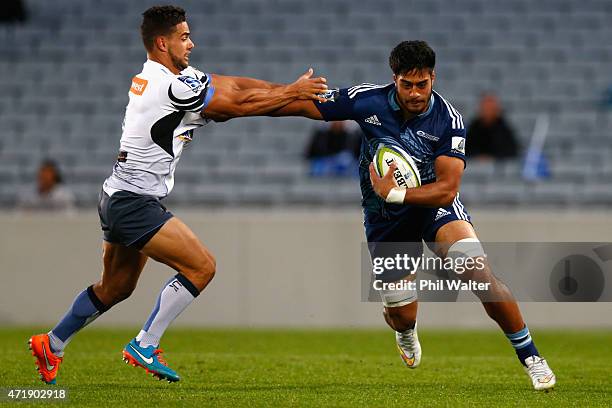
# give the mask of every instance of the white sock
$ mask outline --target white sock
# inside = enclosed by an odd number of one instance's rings
[[[151,345],[155,346],[156,347],[159,345],[160,339],[159,337],[151,333],[147,333],[146,331],[142,330],[141,329],[139,333],[136,337],[136,339],[142,347],[147,347]]]
[[[167,328],[178,316],[195,298],[200,293],[197,289],[185,276],[178,274],[164,285],[158,297],[157,302],[149,318],[136,338],[142,348],[151,346],[158,347],[161,337]]]

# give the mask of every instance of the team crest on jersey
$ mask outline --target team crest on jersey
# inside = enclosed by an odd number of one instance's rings
[[[195,78],[188,76],[179,76],[177,79],[189,86],[194,93],[198,93],[202,86],[203,85],[201,81]]]
[[[188,131],[184,133],[177,136],[180,140],[181,140],[186,144],[190,143],[193,139],[193,133],[192,131]]]

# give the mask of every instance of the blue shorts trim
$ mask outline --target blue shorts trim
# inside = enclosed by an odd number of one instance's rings
[[[104,240],[111,243],[115,243],[134,248],[141,249],[159,230],[173,216],[160,201],[157,197],[141,195],[126,191],[119,191],[110,196],[101,190],[98,211]]]

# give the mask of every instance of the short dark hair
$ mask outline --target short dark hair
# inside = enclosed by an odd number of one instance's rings
[[[176,25],[185,21],[186,21],[185,10],[180,7],[169,5],[165,6],[155,6],[148,9],[143,13],[143,20],[140,28],[142,39],[145,47],[149,52],[153,49],[155,37],[170,34]]]
[[[431,73],[435,66],[435,53],[425,41],[404,41],[397,45],[392,51],[389,58],[389,64],[391,69],[395,75],[405,74],[415,70],[420,71],[427,68]]]

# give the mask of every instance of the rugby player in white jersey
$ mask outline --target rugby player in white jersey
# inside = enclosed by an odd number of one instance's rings
[[[103,272],[100,280],[77,295],[66,314],[50,332],[30,337],[29,341],[42,381],[55,384],[65,347],[77,332],[111,307],[130,296],[149,257],[178,271],[162,288],[152,312],[142,329],[124,348],[123,357],[126,362],[141,367],[161,380],[178,381],[180,376],[165,363],[158,346],[162,335],[171,322],[193,301],[212,279],[215,273],[215,258],[185,224],[168,212],[160,200],[170,193],[174,184],[174,172],[184,146],[192,140],[193,131],[211,120],[220,121],[242,116],[264,115],[293,101],[302,99],[325,101],[320,95],[327,90],[325,78],[312,78],[312,69],[290,85],[279,85],[249,78],[208,75],[188,65],[193,46],[183,8],[171,6],[151,7],[144,12],[141,33],[148,56],[142,71],[133,78],[121,136],[120,151],[111,176],[104,182],[98,207],[104,237],[103,248]]]

